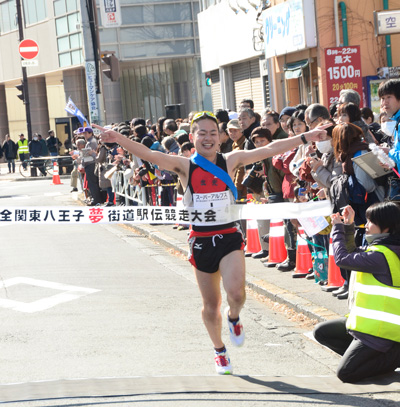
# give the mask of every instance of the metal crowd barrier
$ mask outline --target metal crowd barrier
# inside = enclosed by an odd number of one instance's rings
[[[160,199],[161,193],[161,189],[167,185],[149,185],[144,187],[136,186],[129,184],[129,178],[125,175],[124,171],[116,171],[113,175],[111,181],[114,191],[117,196],[117,200],[127,206],[154,206],[161,205]],[[174,190],[173,199],[176,204],[176,190]],[[170,184],[167,186],[175,186],[175,184]]]

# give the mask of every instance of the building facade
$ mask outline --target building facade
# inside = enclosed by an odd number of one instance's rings
[[[383,79],[377,76],[377,70],[382,67],[393,66],[400,66],[400,48],[399,33],[389,35],[389,48],[387,37],[375,35],[374,12],[385,8],[389,10],[400,10],[400,0],[372,0],[366,2],[362,0],[273,0],[269,1],[251,0],[203,0],[198,18],[202,67],[203,72],[210,72],[213,81],[212,88],[213,107],[237,110],[240,100],[245,97],[254,98],[255,110],[259,112],[267,106],[279,111],[284,107],[300,104],[322,103],[328,107],[335,98],[329,97],[332,92],[329,76],[331,66],[327,65],[326,51],[331,48],[346,46],[352,53],[359,46],[360,68],[356,70],[356,75],[361,75],[362,85],[358,87],[352,82],[344,85],[356,88],[363,96],[362,105],[379,108],[373,88]],[[338,83],[332,86],[341,87]],[[212,42],[212,38],[218,39]]]
[[[211,92],[205,85],[204,76],[201,72],[197,22],[200,3],[196,0],[119,0],[122,19],[120,27],[106,28],[101,25],[100,0],[96,0],[95,4],[98,20],[99,53],[112,50],[120,62],[120,79],[114,83],[103,74],[101,78],[103,92],[99,96],[103,123],[119,122],[137,117],[141,117],[155,121],[166,114],[165,105],[180,105],[181,115],[185,116],[192,110],[203,109],[203,100],[211,102]],[[37,66],[27,66],[32,131],[46,135],[49,129],[55,129],[61,140],[68,138],[79,123],[64,110],[69,96],[85,115],[89,114],[85,64],[88,55],[93,53],[89,22],[85,20],[84,9],[91,5],[91,0],[21,0],[24,28],[24,38],[34,39],[40,45]],[[27,133],[25,109],[22,101],[17,98],[19,91],[14,87],[21,83],[22,74],[19,50],[19,34],[16,19],[16,0],[0,0],[0,47],[2,58],[0,66],[0,143],[8,133],[15,140],[20,133]],[[102,62],[100,72],[105,66]]]

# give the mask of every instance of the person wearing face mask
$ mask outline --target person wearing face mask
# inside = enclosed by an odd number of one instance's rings
[[[333,127],[327,129],[328,139],[324,141],[315,143],[316,149],[322,154],[319,159],[316,155],[312,155],[309,160],[309,164],[311,169],[311,175],[318,184],[319,188],[325,188],[329,189],[331,185],[331,179],[336,176],[342,174],[342,164],[336,160],[333,153],[332,140],[332,132],[335,126],[331,126]]]
[[[36,132],[33,136],[32,141],[29,142],[29,149],[30,157],[33,158],[43,157],[42,149],[42,145],[40,141],[37,133]],[[33,162],[34,167],[38,168],[42,175],[45,176],[46,174],[44,163],[44,160],[34,160]]]
[[[337,371],[338,378],[344,382],[352,383],[375,376],[390,373],[400,366],[400,211],[400,207],[395,202],[380,202],[369,207],[367,211],[366,238],[368,246],[356,248],[354,240],[354,210],[349,206],[344,207],[343,216],[338,213],[331,215],[333,227],[332,233],[334,261],[341,267],[353,270],[350,286],[349,306],[350,310],[348,317],[332,320],[318,324],[313,331],[316,340],[342,356]]]

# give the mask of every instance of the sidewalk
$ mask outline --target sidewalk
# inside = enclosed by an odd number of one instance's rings
[[[20,174],[19,169],[20,165],[20,161],[16,160],[15,173],[8,173],[8,167],[7,163],[0,163],[0,181],[31,181],[47,179],[52,179],[52,175],[48,174],[44,177],[40,175],[39,175],[35,177],[28,176],[30,177],[25,177]],[[70,174],[65,174],[59,176],[63,179],[67,178],[70,178]],[[37,173],[40,174],[39,170]]]
[[[308,317],[320,321],[341,317],[348,313],[347,300],[339,300],[330,293],[322,291],[320,286],[312,280],[307,280],[304,278],[292,278],[292,272],[281,272],[274,268],[268,268],[264,267],[260,260],[251,258],[246,258],[246,282],[247,286],[262,295],[274,301],[287,305],[297,312],[302,313]],[[144,235],[157,242],[187,257],[188,253],[187,236],[187,231],[179,231],[175,229],[170,225],[138,225],[130,226],[138,233]]]

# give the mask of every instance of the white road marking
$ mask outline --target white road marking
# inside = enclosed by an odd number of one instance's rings
[[[28,199],[32,198],[28,195],[19,195],[11,197],[11,199]]]
[[[64,292],[28,303],[26,302],[18,301],[7,299],[0,299],[0,307],[11,309],[22,312],[31,313],[46,310],[59,304],[77,299],[83,296],[97,292],[101,291],[100,290],[81,287],[47,281],[23,277],[16,277],[0,282],[0,289],[20,284],[25,284],[33,286],[48,288],[56,290],[64,291]]]
[[[48,193],[44,193],[44,196],[58,196],[63,194],[60,192],[50,192]]]

